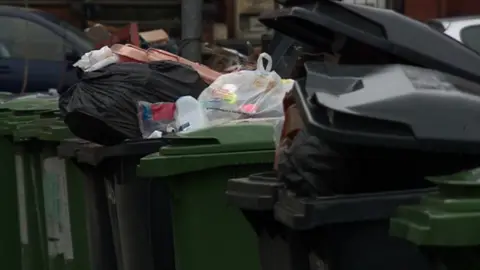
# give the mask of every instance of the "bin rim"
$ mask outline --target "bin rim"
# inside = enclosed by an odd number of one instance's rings
[[[417,203],[426,195],[438,192],[438,187],[407,190],[357,194],[351,195],[339,195],[328,197],[308,198],[298,197],[291,191],[284,189],[279,192],[279,198],[274,208],[274,215],[277,221],[294,230],[307,230],[316,228],[321,226],[342,223],[382,220],[390,218],[399,206]]]

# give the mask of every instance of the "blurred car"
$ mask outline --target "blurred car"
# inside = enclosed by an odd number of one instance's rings
[[[0,6],[0,23],[4,31],[0,31],[0,91],[15,93],[43,92],[53,88],[62,91],[78,80],[77,71],[72,66],[83,54],[94,49],[94,45],[84,32],[48,13],[42,11],[17,7]]]
[[[480,16],[466,16],[464,17],[458,17],[435,19],[431,20],[427,22],[428,25],[437,30],[455,39],[460,42],[464,43],[465,45],[480,54]]]

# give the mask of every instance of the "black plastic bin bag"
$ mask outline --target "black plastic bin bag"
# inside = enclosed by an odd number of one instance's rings
[[[158,102],[175,102],[179,97],[189,95],[196,98],[207,86],[195,70],[185,65],[168,61],[160,61],[147,64],[135,63],[118,63],[96,71],[84,73],[81,81],[62,94],[59,100],[59,106],[65,122],[71,131],[80,138],[104,145],[113,145],[128,139],[142,138],[138,123],[137,110],[137,102],[144,101],[153,103]]]

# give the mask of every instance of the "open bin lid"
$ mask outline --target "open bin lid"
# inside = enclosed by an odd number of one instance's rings
[[[436,151],[450,153],[459,153],[480,154],[480,126],[476,116],[480,114],[480,85],[458,77],[436,71],[404,65],[370,66],[335,66],[318,62],[311,62],[306,64],[307,75],[305,80],[296,85],[294,91],[300,111],[311,134],[332,141],[362,145],[402,148],[415,150]]]
[[[310,9],[301,7],[286,8],[264,13],[258,20],[268,27],[311,45],[322,45],[335,43],[340,37],[347,37],[345,47],[352,41],[380,50],[391,56],[399,58],[403,62],[449,73],[475,81],[480,82],[480,55],[457,41],[435,30],[420,22],[407,17],[390,10],[340,2],[323,0],[317,2],[315,6]]]

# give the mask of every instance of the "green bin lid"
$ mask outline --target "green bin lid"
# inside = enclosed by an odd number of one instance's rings
[[[56,109],[58,105],[58,98],[28,98],[22,97],[24,98],[15,98],[7,101],[0,104],[0,111],[23,110],[37,110]]]
[[[476,169],[462,171],[451,175],[442,176],[428,177],[428,181],[429,180],[439,185],[446,184],[458,186],[459,185],[472,186],[476,186],[480,187],[480,168],[474,168]],[[479,196],[480,198],[480,193]]]
[[[42,140],[53,141],[60,141],[64,139],[72,136],[70,132],[61,119],[57,118],[41,118],[34,121],[29,122],[18,125],[13,133],[14,136],[17,141],[34,138]]]
[[[47,97],[37,98],[33,95],[30,97],[13,98],[0,104],[0,134],[6,135],[14,133],[15,129],[19,126],[33,121],[39,119],[41,113],[49,112],[58,110],[58,98],[52,97]]]
[[[5,118],[0,120],[0,135],[12,135],[12,133],[16,130],[18,126],[26,124],[38,119],[38,115],[35,115],[31,116],[21,116]]]
[[[140,176],[156,176],[154,177],[173,175],[218,167],[242,164],[264,164],[273,163],[275,146],[274,141],[274,128],[279,119],[259,119],[257,120],[248,120],[236,121],[221,125],[215,126],[189,133],[175,135],[183,138],[187,141],[192,138],[199,139],[205,139],[206,144],[188,145],[184,144],[172,145],[161,148],[158,153],[143,158],[140,164],[138,172]],[[188,163],[188,167],[183,165]]]
[[[161,155],[169,155],[202,154],[241,151],[264,150],[269,150],[274,149],[275,145],[273,140],[274,124],[273,120],[257,120],[254,122],[248,122],[242,121],[232,122],[222,125],[215,126],[188,133],[175,135],[187,139],[191,138],[200,139],[204,139],[210,143],[205,144],[182,146],[174,145],[165,147],[160,150]]]
[[[65,126],[63,122],[51,126],[50,128],[43,130],[40,135],[39,133],[38,139],[45,141],[59,142],[68,139],[75,138],[75,137],[71,132],[69,128]]]
[[[57,106],[57,100],[53,99],[47,99],[43,98],[38,100],[30,99],[14,99],[10,101],[0,104],[0,125],[3,121],[4,131],[6,127],[7,132],[19,124],[32,121],[40,118],[40,114],[47,111],[52,111],[56,110]]]
[[[480,234],[477,229],[480,225],[480,168],[464,171],[450,175],[444,176],[429,177],[428,179],[436,184],[439,188],[438,193],[431,194],[424,197],[420,203],[416,205],[407,205],[399,207],[396,214],[390,221],[390,234],[394,236],[406,239],[420,246],[478,246],[480,243]]]
[[[0,101],[2,101],[2,102],[12,98],[14,95],[10,92],[6,92],[0,91]]]

